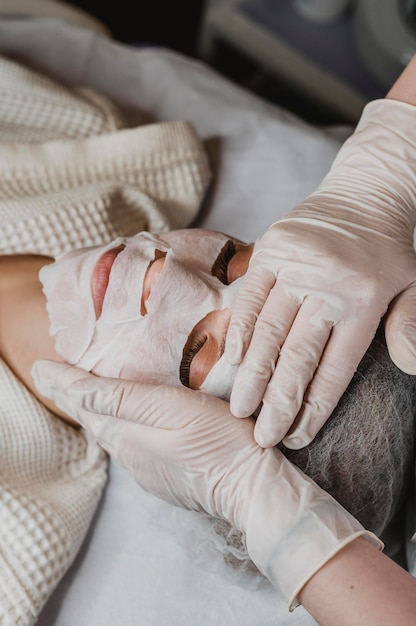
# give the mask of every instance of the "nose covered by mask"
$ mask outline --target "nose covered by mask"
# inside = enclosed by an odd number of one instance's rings
[[[99,375],[180,387],[179,370],[184,346],[194,326],[209,313],[216,310],[232,309],[240,284],[240,278],[227,287],[209,273],[212,265],[228,238],[220,234],[202,234],[199,230],[199,237],[195,255],[199,259],[206,257],[206,270],[201,262],[193,264],[189,252],[189,236],[185,237],[187,254],[181,255],[180,245],[175,246],[171,233],[168,245],[162,238],[148,233],[141,233],[135,237],[117,239],[107,246],[78,250],[65,254],[41,270],[40,277],[47,300],[47,308],[51,323],[50,332],[55,338],[55,350],[68,362]],[[229,398],[237,367],[228,365],[222,355],[206,376],[200,389],[224,399]],[[97,318],[92,289],[92,279],[96,265],[105,253],[120,246],[122,248],[114,260],[110,273],[101,312]],[[146,301],[145,312],[142,307],[143,283],[149,266],[160,252],[165,255],[163,268]],[[185,240],[178,230],[178,245]]]

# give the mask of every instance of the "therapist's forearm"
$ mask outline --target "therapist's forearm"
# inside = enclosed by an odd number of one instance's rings
[[[348,545],[330,560],[311,578],[298,595],[302,604],[321,626],[404,626],[416,623],[416,579],[363,538],[359,538]],[[408,64],[387,94],[386,98],[404,102],[416,107],[416,54]]]
[[[321,626],[401,626],[407,626],[416,622],[416,579],[363,538],[359,538],[349,544],[319,570],[308,582],[299,594],[301,603]]]
[[[386,95],[386,98],[402,101],[416,106],[416,54],[410,61],[399,77]]]

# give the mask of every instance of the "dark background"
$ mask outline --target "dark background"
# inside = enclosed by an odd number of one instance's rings
[[[203,0],[147,0],[141,3],[134,0],[72,0],[67,3],[76,6],[96,17],[109,29],[115,39],[124,43],[138,43],[159,45],[170,48],[191,56],[196,56],[198,40],[202,19],[205,4]]]
[[[199,46],[204,14],[208,8],[209,0],[148,0],[142,3],[131,0],[66,0],[67,4],[77,7],[94,16],[107,27],[114,39],[125,44],[162,46],[179,52],[191,57],[200,58]],[[341,115],[310,99],[291,85],[259,68],[249,57],[220,40],[216,43],[215,51],[209,60],[203,59],[216,70],[228,78],[274,104],[284,107],[312,124],[320,125],[349,123]]]

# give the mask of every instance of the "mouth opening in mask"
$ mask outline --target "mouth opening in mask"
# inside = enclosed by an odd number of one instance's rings
[[[106,292],[108,286],[111,269],[118,255],[125,249],[125,245],[123,244],[115,248],[106,251],[99,259],[94,269],[91,281],[92,294],[96,319],[100,317]]]

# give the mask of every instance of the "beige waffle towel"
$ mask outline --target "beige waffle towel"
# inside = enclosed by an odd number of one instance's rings
[[[157,231],[186,226],[196,215],[209,183],[210,175],[206,154],[192,127],[183,121],[124,129],[122,115],[104,98],[87,90],[70,90],[10,60],[0,57],[0,254],[29,252],[54,255],[78,246],[104,243],[117,236],[133,234],[143,229]],[[73,560],[84,538],[105,483],[106,461],[103,452],[83,433],[63,423],[46,410],[16,378],[5,362],[0,359],[0,626],[16,626],[34,624],[45,602]]]

